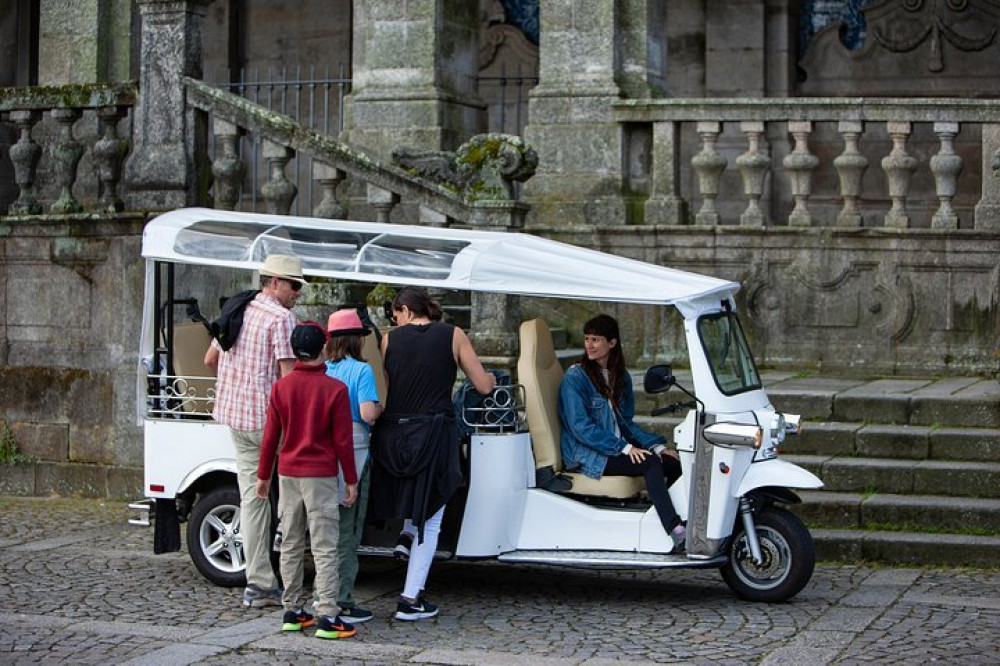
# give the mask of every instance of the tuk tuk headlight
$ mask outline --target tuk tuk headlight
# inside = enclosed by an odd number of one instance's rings
[[[704,428],[703,436],[710,444],[728,447],[741,446],[756,449],[760,448],[763,434],[761,428],[755,425],[750,425],[727,422],[717,422]]]

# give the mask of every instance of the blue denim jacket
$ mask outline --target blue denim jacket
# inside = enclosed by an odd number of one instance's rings
[[[568,471],[578,471],[591,478],[598,479],[602,476],[608,457],[621,453],[627,443],[651,450],[656,446],[665,444],[666,440],[662,436],[646,431],[634,423],[634,397],[631,382],[627,381],[619,403],[621,417],[617,420],[622,437],[616,437],[614,425],[616,416],[609,400],[600,394],[580,365],[576,363],[568,370],[561,383],[558,410],[562,427],[561,448],[564,469]]]

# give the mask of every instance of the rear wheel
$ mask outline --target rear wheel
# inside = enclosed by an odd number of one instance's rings
[[[774,507],[768,507],[755,516],[755,526],[763,561],[758,564],[753,560],[741,520],[737,519],[738,526],[731,543],[727,564],[722,567],[721,573],[728,586],[741,598],[753,601],[776,602],[785,601],[801,591],[811,578],[815,563],[814,545],[809,531],[797,517],[786,510]]]
[[[192,509],[188,521],[187,540],[190,557],[201,574],[210,581],[223,587],[237,587],[246,585],[243,539],[240,529],[240,494],[237,487],[228,485],[216,488],[202,495]]]

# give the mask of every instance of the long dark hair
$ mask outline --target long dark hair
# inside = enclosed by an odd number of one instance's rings
[[[335,335],[330,337],[327,343],[327,353],[330,361],[337,362],[349,357],[361,361],[365,361],[362,355],[363,338],[359,335]]]
[[[405,306],[415,315],[421,317],[427,317],[432,321],[441,321],[443,313],[439,304],[431,299],[426,289],[419,287],[405,287],[397,293],[391,305],[392,311],[400,311]]]
[[[607,362],[608,378],[606,382],[600,365],[596,362],[590,360],[585,351],[582,355],[580,363],[590,380],[601,394],[611,401],[616,408],[619,404],[619,400],[623,396],[627,379],[627,370],[621,342],[618,324],[614,318],[605,314],[601,314],[587,321],[584,325],[584,334],[604,336],[608,341],[616,340],[617,344],[610,348]]]

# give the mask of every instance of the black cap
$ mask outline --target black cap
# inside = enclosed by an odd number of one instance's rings
[[[328,335],[325,329],[319,324],[315,322],[306,322],[296,326],[292,333],[290,341],[293,352],[298,359],[306,361],[317,359],[328,339]]]

